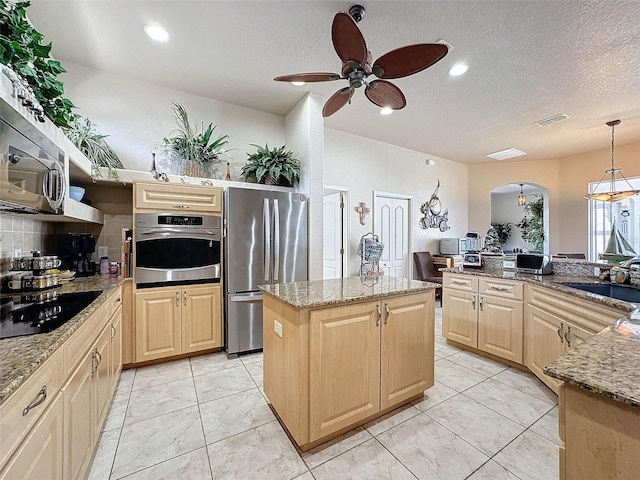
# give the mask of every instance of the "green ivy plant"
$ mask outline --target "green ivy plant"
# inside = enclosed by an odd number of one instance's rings
[[[516,226],[520,228],[522,232],[522,237],[535,251],[543,252],[545,236],[543,220],[544,204],[542,194],[534,194],[536,200],[525,203],[524,212],[524,217]]]
[[[31,2],[27,1],[13,3],[6,0],[1,0],[0,19],[0,62],[6,65],[11,65],[14,70],[25,79],[43,108],[45,113],[57,126],[68,127],[78,116],[73,112],[74,104],[68,99],[63,97],[63,83],[57,79],[58,75],[66,72],[59,62],[49,56],[52,47],[51,43],[46,43],[43,35],[37,31],[27,19],[26,10]]]
[[[494,230],[496,232],[499,243],[502,245],[506,244],[511,235],[511,232],[513,224],[512,222],[508,222],[504,224],[497,223],[491,222],[491,226]]]
[[[299,181],[300,175],[300,162],[295,156],[291,150],[286,150],[286,145],[270,149],[267,143],[264,147],[254,144],[250,144],[255,147],[258,151],[248,155],[248,162],[241,168],[241,173],[246,181],[250,181],[254,179],[258,183],[264,183],[288,186],[292,186]]]
[[[119,181],[119,177],[116,169],[124,169],[123,165],[117,155],[105,140],[109,136],[97,133],[90,119],[85,118],[73,121],[65,132],[67,136],[76,147],[91,161],[92,167],[92,177],[94,180],[101,177],[100,167],[107,167],[109,177]]]

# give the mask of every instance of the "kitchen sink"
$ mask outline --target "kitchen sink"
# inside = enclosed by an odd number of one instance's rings
[[[611,284],[597,284],[575,283],[562,283],[562,285],[573,288],[616,299],[632,303],[640,304],[640,288],[629,285]]]

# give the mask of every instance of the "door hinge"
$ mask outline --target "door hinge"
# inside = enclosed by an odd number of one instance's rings
[[[342,255],[344,255],[344,249],[342,248],[341,247],[339,253]]]
[[[339,205],[341,209],[344,209],[345,205],[344,206],[344,201],[341,197],[340,204],[341,205]]]

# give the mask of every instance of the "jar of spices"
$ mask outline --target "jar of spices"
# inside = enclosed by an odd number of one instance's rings
[[[119,272],[119,264],[116,262],[111,262],[109,268],[109,273],[112,274],[118,274]]]

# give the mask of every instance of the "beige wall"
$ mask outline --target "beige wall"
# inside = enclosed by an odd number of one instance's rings
[[[506,183],[531,183],[546,187],[549,191],[549,244],[551,253],[565,251],[588,252],[588,210],[587,201],[583,198],[587,191],[588,182],[598,182],[605,170],[610,167],[610,149],[605,149],[564,158],[541,161],[531,161],[495,162],[469,166],[468,174],[469,182],[468,192],[469,204],[469,229],[485,233],[490,224],[491,190]],[[626,177],[640,176],[640,143],[624,145],[616,145],[616,165]]]

